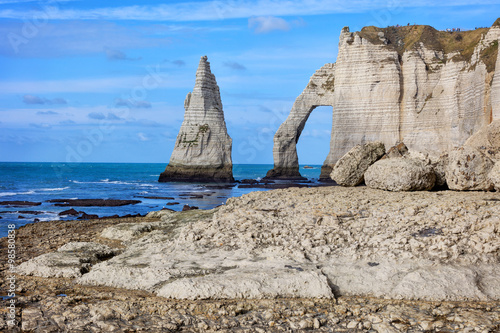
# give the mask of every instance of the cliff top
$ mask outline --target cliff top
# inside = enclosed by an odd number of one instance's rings
[[[427,48],[443,52],[445,56],[451,53],[459,52],[451,58],[455,61],[469,61],[473,53],[474,49],[484,35],[488,34],[489,28],[480,28],[468,31],[455,31],[451,32],[445,31],[440,31],[428,25],[411,25],[408,26],[380,28],[372,26],[365,27],[358,33],[363,38],[368,40],[374,44],[383,44],[383,41],[378,37],[380,32],[384,33],[384,37],[388,40],[388,46],[394,48],[400,54],[412,49],[422,42]],[[481,58],[486,65],[489,71],[494,70],[497,52],[498,52],[498,42],[482,51]],[[495,21],[494,26],[500,26],[500,18]]]

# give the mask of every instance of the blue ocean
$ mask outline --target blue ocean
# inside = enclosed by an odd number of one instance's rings
[[[8,163],[0,163],[0,201],[27,201],[41,203],[41,205],[29,207],[13,207],[6,205],[0,206],[0,237],[7,236],[7,224],[14,224],[18,227],[37,221],[45,221],[65,219],[74,219],[74,217],[58,216],[59,213],[72,207],[58,207],[47,201],[57,199],[104,199],[141,200],[139,204],[116,207],[73,207],[78,211],[103,217],[115,215],[123,216],[129,214],[146,214],[147,212],[167,208],[180,211],[184,205],[196,206],[202,209],[210,209],[226,202],[227,198],[240,196],[251,191],[263,191],[268,189],[256,188],[241,188],[237,185],[231,188],[216,188],[215,184],[167,183],[161,183],[157,181],[160,173],[165,169],[166,164],[93,163]],[[247,165],[242,164],[232,166],[235,180],[252,179],[260,180],[273,165]],[[312,164],[310,169],[300,168],[301,175],[314,182],[319,178],[321,166]],[[174,200],[152,199],[145,197],[170,197]],[[166,206],[167,202],[178,202],[178,204]]]

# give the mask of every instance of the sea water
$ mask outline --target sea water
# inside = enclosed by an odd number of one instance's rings
[[[167,207],[174,210],[181,210],[185,204],[203,209],[210,209],[222,204],[229,198],[243,195],[252,191],[264,191],[268,189],[234,187],[225,189],[215,189],[209,187],[220,184],[164,183],[158,183],[159,174],[165,169],[166,164],[112,163],[0,163],[0,201],[23,201],[42,202],[39,206],[16,207],[0,206],[0,237],[7,236],[7,224],[14,224],[18,227],[38,220],[43,221],[66,219],[74,219],[74,217],[60,217],[59,213],[72,207],[57,207],[47,201],[55,199],[104,199],[141,200],[140,204],[115,207],[73,207],[88,214],[96,214],[100,217],[111,216],[117,214],[121,216],[129,214],[144,214]],[[273,165],[233,165],[233,172],[235,180],[263,178]],[[313,181],[318,181],[321,165],[312,165],[312,169],[300,168],[301,175]],[[204,198],[196,199],[179,195],[188,194],[202,194]],[[173,197],[175,200],[153,199],[143,197]],[[180,204],[167,206],[166,202],[177,202]]]

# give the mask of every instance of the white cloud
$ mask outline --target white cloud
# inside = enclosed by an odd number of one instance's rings
[[[137,138],[138,136],[139,140],[144,142],[146,141],[150,141],[150,138],[146,135],[144,133],[140,132],[141,133],[137,133]]]
[[[249,28],[254,30],[254,32],[259,33],[267,33],[273,31],[273,30],[286,31],[290,30],[290,24],[286,21],[284,19],[272,16],[261,16],[259,17],[253,17],[249,18],[248,23]]]
[[[421,0],[393,2],[389,3],[385,0],[354,0],[350,1],[340,0],[263,0],[256,1],[244,0],[216,1],[202,2],[188,2],[164,4],[153,6],[138,6],[108,7],[88,9],[71,9],[51,8],[49,14],[51,19],[64,20],[134,20],[157,21],[199,21],[238,18],[248,18],[254,16],[294,16],[317,15],[339,13],[365,12],[380,9],[390,9],[396,5],[400,7],[432,7],[498,4],[493,0],[473,0],[441,1]],[[0,18],[22,19],[42,11],[33,11],[4,9],[0,11]]]

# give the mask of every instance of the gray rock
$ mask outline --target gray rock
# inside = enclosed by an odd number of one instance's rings
[[[185,112],[184,119],[177,137],[176,143],[168,165],[159,178],[160,182],[178,181],[197,182],[208,182],[212,181],[225,182],[233,182],[231,153],[232,141],[227,132],[219,89],[215,77],[211,72],[209,63],[205,55],[200,61],[196,76],[196,82],[192,93],[188,93],[185,102]]]
[[[61,277],[72,278],[79,277],[83,274],[89,271],[92,265],[102,260],[113,256],[118,252],[103,244],[88,242],[71,242],[59,248],[56,252],[43,254],[19,265],[18,270],[18,274],[46,277]]]
[[[429,190],[433,188],[435,184],[436,178],[433,168],[421,160],[412,158],[394,158],[381,160],[370,166],[364,175],[366,185],[371,188],[393,191],[414,191]]]
[[[385,154],[385,145],[381,142],[371,142],[363,145],[358,145],[354,147],[340,159],[336,163],[331,174],[331,178],[340,185],[345,186],[356,186],[363,182],[364,178],[364,174],[369,167]]]
[[[449,162],[446,171],[446,181],[450,189],[463,191],[468,190],[478,190],[489,191],[494,188],[493,182],[489,179],[488,175],[494,164],[494,162],[487,156],[486,149],[477,149],[469,146],[465,146],[452,151],[449,155]]]

